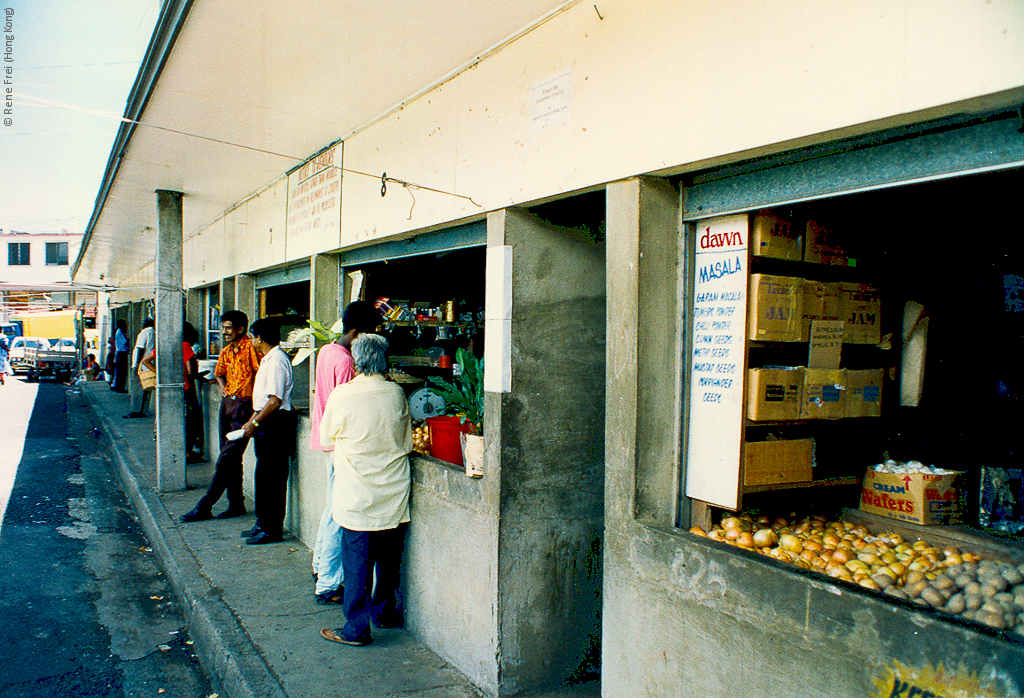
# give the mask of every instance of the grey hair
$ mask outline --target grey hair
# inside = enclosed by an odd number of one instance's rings
[[[364,375],[378,375],[386,373],[387,369],[386,351],[388,346],[388,340],[378,334],[362,334],[353,340],[350,348],[353,357],[354,371]]]

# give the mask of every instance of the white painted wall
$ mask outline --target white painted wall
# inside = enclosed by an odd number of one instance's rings
[[[606,0],[574,6],[430,92],[345,141],[341,247],[481,216],[490,210],[547,198],[642,173],[675,171],[872,130],[974,108],[1015,104],[1024,92],[1024,4],[1014,0],[935,0],[925,3],[878,0],[840,4],[810,0],[650,1]],[[312,252],[306,243],[289,248],[281,238],[288,187],[283,178],[186,243],[186,285],[191,286],[297,259]],[[571,115],[568,121],[530,132],[530,87],[563,71],[571,73]],[[390,183],[386,198],[379,194],[383,172],[397,179],[470,197],[480,206],[463,199]],[[333,236],[319,251],[337,250]]]

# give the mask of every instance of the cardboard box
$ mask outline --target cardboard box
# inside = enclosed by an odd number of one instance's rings
[[[846,417],[881,417],[881,394],[884,375],[884,369],[846,370]]]
[[[833,282],[821,282],[804,279],[803,284],[803,301],[801,334],[806,340],[810,335],[810,325],[812,321],[838,321],[843,319],[840,315],[840,284]]]
[[[808,220],[805,229],[805,240],[804,261],[822,264],[854,267],[858,264],[856,257],[851,251],[848,236],[841,231],[821,224],[812,220]]]
[[[748,369],[747,398],[747,418],[754,421],[775,421],[799,419],[805,367],[765,367]]]
[[[842,321],[813,320],[810,324],[810,331],[807,367],[813,368],[834,369],[840,368],[842,352],[844,327]]]
[[[801,419],[839,419],[846,416],[846,371],[842,369],[805,368],[801,413]]]
[[[798,261],[803,259],[803,236],[797,225],[793,225],[791,221],[768,211],[759,211],[753,215],[751,224],[750,247],[752,255]]]
[[[748,317],[748,338],[752,340],[789,342],[806,341],[807,337],[802,334],[803,278],[777,276],[762,274],[752,274],[750,282],[750,299]]]
[[[961,522],[960,502],[955,480],[960,473],[945,475],[934,475],[918,473],[903,475],[878,472],[869,467],[863,482],[860,510],[922,525],[947,524],[956,524]]]
[[[844,343],[878,344],[881,338],[880,323],[880,297],[878,289],[868,284],[844,283],[839,284],[839,314],[844,323]]]
[[[790,483],[809,482],[813,479],[814,439],[797,439],[744,443],[744,486],[773,485]]]

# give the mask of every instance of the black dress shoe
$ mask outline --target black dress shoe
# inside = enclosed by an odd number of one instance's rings
[[[243,530],[241,533],[241,538],[249,538],[254,536],[258,533],[262,532],[262,529],[256,524],[252,528]]]
[[[340,586],[337,590],[324,592],[324,593],[315,595],[315,602],[320,605],[342,604],[344,595],[344,587]]]
[[[244,506],[242,507],[230,507],[224,511],[216,515],[215,518],[220,519],[227,519],[245,515],[247,512]]]
[[[199,508],[194,508],[194,509],[180,516],[179,521],[183,523],[195,522],[199,521],[208,520],[213,518],[212,512],[198,509]]]
[[[272,535],[264,531],[259,531],[258,533],[246,539],[246,545],[259,545],[280,542],[284,539],[281,535]]]

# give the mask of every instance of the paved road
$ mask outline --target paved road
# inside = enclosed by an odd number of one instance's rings
[[[171,591],[127,503],[79,393],[55,383],[30,384],[10,377],[0,389],[0,670],[0,696],[6,698],[121,696],[207,697],[213,692],[194,656]]]

